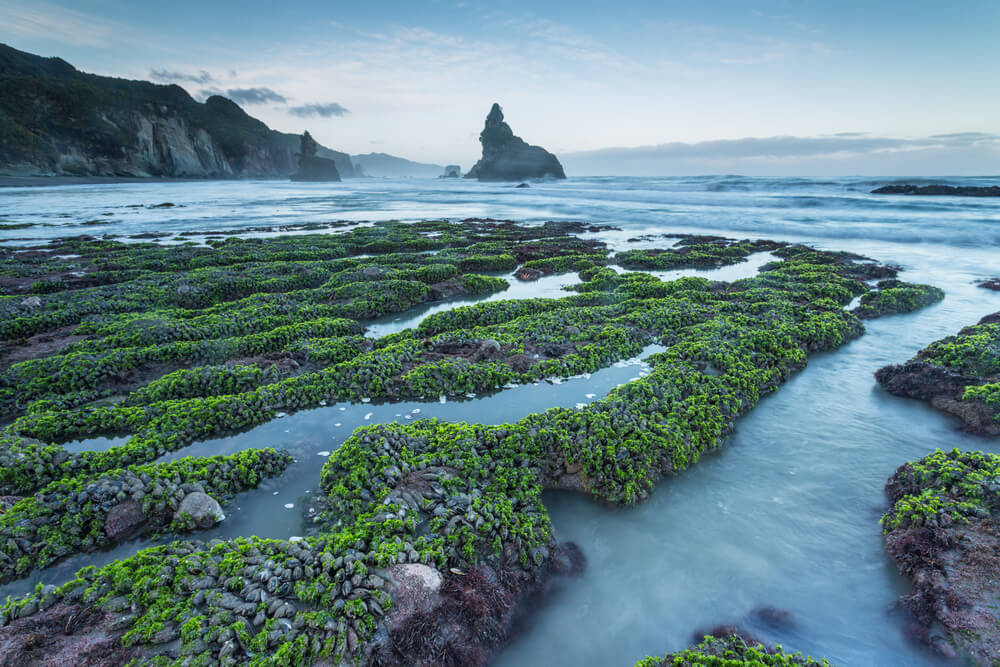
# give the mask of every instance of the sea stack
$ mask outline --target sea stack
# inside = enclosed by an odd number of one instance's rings
[[[514,134],[510,127],[504,120],[503,112],[499,104],[494,103],[486,119],[484,130],[480,133],[480,139],[483,149],[482,157],[470,170],[464,178],[476,178],[481,181],[521,181],[531,178],[566,178],[564,171],[556,156],[541,147],[530,145]]]
[[[311,136],[307,130],[301,137],[299,157],[299,171],[291,176],[292,181],[340,181],[341,179],[334,160],[325,158],[317,157],[318,144]]]

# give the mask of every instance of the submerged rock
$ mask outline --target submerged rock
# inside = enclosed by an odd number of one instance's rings
[[[484,130],[480,133],[480,139],[483,149],[482,157],[464,177],[475,178],[481,181],[522,181],[528,178],[566,178],[564,171],[555,155],[538,146],[530,145],[514,134],[510,126],[506,123],[500,106],[494,103],[486,119]]]
[[[318,144],[311,136],[307,130],[302,136],[301,140],[298,167],[298,171],[290,177],[292,181],[340,181],[341,177],[334,160],[317,156]]]
[[[919,186],[912,184],[886,185],[873,190],[872,194],[922,195],[926,196],[939,195],[985,197],[1000,197],[1000,186],[952,186],[935,184],[923,186]]]

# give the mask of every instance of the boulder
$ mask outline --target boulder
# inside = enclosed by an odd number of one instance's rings
[[[111,508],[105,517],[104,532],[111,541],[116,542],[126,539],[138,531],[146,522],[146,518],[139,503],[134,500],[127,500]]]
[[[562,167],[555,155],[538,146],[530,145],[515,135],[510,127],[504,120],[503,112],[498,104],[494,103],[486,119],[484,130],[479,134],[483,150],[482,157],[464,177],[475,178],[481,181],[522,181],[529,178],[566,178]]]
[[[179,519],[185,513],[191,516],[196,526],[203,529],[212,527],[216,522],[224,520],[225,516],[220,505],[214,498],[203,492],[193,492],[186,495],[181,501],[174,515],[175,520]]]

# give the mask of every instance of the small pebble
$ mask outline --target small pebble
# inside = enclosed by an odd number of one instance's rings
[[[368,403],[372,400],[370,398],[366,397],[362,397],[361,399],[362,403]]]
[[[343,424],[339,423],[335,423],[334,425],[335,427],[339,427]]]
[[[576,409],[581,410],[587,406],[587,404],[585,403],[576,403]]]
[[[318,455],[322,457],[329,457],[331,452],[324,450],[322,451],[317,452],[317,456]]]
[[[294,508],[294,503],[287,503],[283,506],[287,509],[291,509]]]
[[[597,395],[593,393],[589,393],[584,396],[589,399],[592,399]]]
[[[370,420],[374,413],[368,413],[364,416],[364,420]]]
[[[287,413],[283,412],[278,412],[276,415],[277,418],[283,418],[287,416]]]
[[[422,411],[421,410],[420,408],[416,408],[411,411],[411,414],[418,414]]]
[[[476,394],[471,392],[465,394],[466,398],[467,398],[471,399],[476,397]]]

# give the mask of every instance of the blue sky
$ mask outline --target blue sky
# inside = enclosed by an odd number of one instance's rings
[[[469,165],[478,157],[477,135],[492,101],[500,101],[516,133],[559,154],[613,147],[689,144],[708,148],[704,169],[731,172],[715,141],[775,137],[830,138],[847,132],[908,142],[805,142],[840,156],[832,168],[858,174],[890,162],[869,159],[892,152],[894,168],[905,168],[909,151],[913,173],[928,172],[959,148],[968,173],[1000,173],[1000,91],[995,70],[1000,61],[1000,2],[670,2],[351,2],[138,2],[134,0],[0,1],[0,41],[41,55],[59,55],[87,72],[179,83],[197,97],[214,91],[232,95],[252,114],[278,129],[297,132],[308,128],[323,144],[356,153],[383,151],[423,161]],[[754,169],[809,171],[809,151],[793,160],[765,143],[748,143],[767,153]],[[954,140],[927,144],[926,136],[960,133],[971,139],[956,148]],[[698,157],[687,156],[684,170],[699,170]],[[735,166],[746,165],[746,155],[735,155]]]

